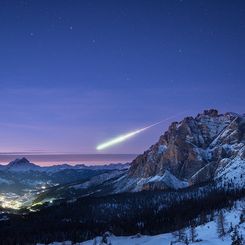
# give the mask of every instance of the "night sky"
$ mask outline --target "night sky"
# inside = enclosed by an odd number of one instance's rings
[[[108,149],[104,153],[140,153],[145,150],[158,139],[172,121],[180,120],[185,116],[192,115],[210,108],[216,108],[222,112],[230,111],[244,113],[245,97],[245,1],[227,1],[203,0],[183,1],[122,0],[106,1],[38,0],[28,1],[0,0],[0,152],[81,153],[96,153],[96,145],[123,133],[140,128],[172,116],[177,117],[140,134],[124,143]]]

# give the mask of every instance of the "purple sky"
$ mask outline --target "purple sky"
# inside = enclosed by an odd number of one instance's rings
[[[209,108],[218,108],[221,112],[232,111],[244,113],[245,71],[245,1],[218,1],[214,0],[200,1],[156,1],[132,0],[102,1],[44,0],[30,1],[26,0],[18,1],[1,0],[0,5],[0,110],[0,152],[81,153],[96,153],[96,145],[123,133],[140,128],[178,114],[174,120],[179,120],[188,115],[192,115]],[[142,133],[126,142],[108,149],[103,153],[140,153],[156,141],[173,119]]]

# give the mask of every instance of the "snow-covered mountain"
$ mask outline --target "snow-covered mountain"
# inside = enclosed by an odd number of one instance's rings
[[[223,184],[231,182],[235,182],[237,187],[245,187],[245,116],[232,113],[219,114],[217,110],[211,109],[203,112],[195,117],[187,117],[179,122],[173,122],[165,133],[160,137],[159,141],[142,154],[136,157],[131,164],[128,173],[115,183],[115,192],[130,191],[137,191],[145,189],[161,189],[172,188],[177,189],[213,180]]]

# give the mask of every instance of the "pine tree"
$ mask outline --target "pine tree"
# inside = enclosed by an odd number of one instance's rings
[[[241,213],[240,218],[240,224],[244,223],[245,221],[245,211],[244,209]]]
[[[185,236],[185,242],[184,240],[185,244],[185,245],[189,245],[189,241],[187,236]]]
[[[101,244],[103,244],[112,245],[109,237],[110,236],[109,232],[105,232],[107,233],[104,233],[101,240]]]
[[[217,221],[217,232],[219,237],[221,238],[225,236],[226,232],[226,222],[225,217],[222,211],[221,210],[218,214]]]
[[[233,230],[233,226],[231,222],[230,221],[230,226],[228,230],[229,234],[231,232],[233,232],[234,228]]]
[[[242,236],[239,235],[237,228],[237,226],[236,226],[233,233],[232,232],[231,238],[232,242],[231,245],[243,245],[243,240]]]
[[[93,245],[97,245],[97,238],[95,238],[93,242]]]
[[[197,235],[196,229],[194,225],[191,225],[190,232],[190,238],[191,242],[195,242],[197,238],[198,234]]]
[[[180,230],[174,232],[171,234],[175,237],[176,241],[180,242],[184,242],[185,241],[186,233],[185,235],[185,230],[184,229],[180,229]]]

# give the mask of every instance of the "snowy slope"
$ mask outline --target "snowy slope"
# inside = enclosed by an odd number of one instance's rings
[[[179,189],[187,187],[189,185],[187,181],[182,181],[166,170],[163,175],[156,175],[151,177],[145,178],[128,178],[128,176],[124,175],[120,178],[114,181],[114,193],[127,192],[127,191],[136,192],[143,190],[164,189],[168,188],[175,189]]]
[[[242,154],[243,156],[245,150],[245,146],[243,146],[239,151],[237,155],[234,159],[230,160],[230,159],[223,159],[224,162],[227,160],[228,163],[225,163],[226,164],[224,168],[220,169],[217,170],[216,178],[218,185],[223,186],[224,186],[232,182],[235,187],[239,189],[241,189],[245,187],[245,159],[243,159]]]

